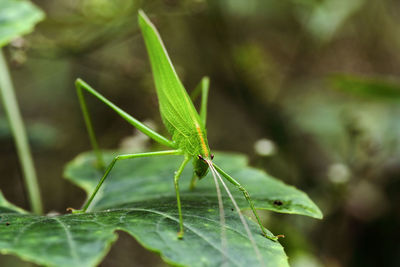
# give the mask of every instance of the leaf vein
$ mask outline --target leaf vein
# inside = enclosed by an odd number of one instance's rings
[[[226,252],[222,250],[216,246],[201,233],[197,231],[189,225],[188,224],[188,223],[184,221],[184,226],[202,239],[212,247],[226,257],[233,265],[238,266],[236,262],[232,261],[226,253]],[[176,218],[165,213],[153,210],[141,208],[129,208],[129,210],[133,212],[136,211],[143,211],[160,215],[161,216],[163,216],[176,222],[178,222],[180,221]]]
[[[64,230],[66,235],[68,244],[70,248],[71,256],[78,262],[80,262],[80,258],[77,252],[77,248],[74,240],[72,236],[70,231],[64,222],[62,222],[59,218],[55,217],[53,218],[51,218],[60,224]]]

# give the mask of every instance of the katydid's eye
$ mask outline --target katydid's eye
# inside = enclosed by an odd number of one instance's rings
[[[200,155],[198,155],[198,157],[199,159],[204,161],[204,158]]]
[[[214,154],[211,154],[211,160],[215,159],[214,158]]]

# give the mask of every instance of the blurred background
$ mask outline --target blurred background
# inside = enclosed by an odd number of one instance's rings
[[[79,207],[85,198],[84,192],[62,178],[63,166],[79,153],[91,149],[74,87],[74,80],[79,76],[129,113],[165,133],[160,118],[149,62],[137,23],[137,9],[144,9],[160,32],[175,66],[187,90],[191,91],[205,74],[211,78],[208,120],[208,136],[211,149],[242,152],[249,156],[251,164],[308,193],[326,215],[321,221],[299,216],[264,212],[265,224],[273,233],[287,235],[281,240],[293,267],[400,266],[400,58],[400,2],[395,0],[188,0],[184,1],[172,0],[143,1],[127,0],[72,0],[64,1],[34,0],[35,4],[46,12],[47,18],[37,26],[35,32],[23,39],[17,39],[5,48],[17,94],[32,146],[46,212],[64,212],[67,207]],[[100,143],[103,148],[153,149],[157,145],[146,140],[108,108],[95,99],[87,97]],[[5,115],[0,109],[0,188],[8,200],[24,208],[29,208],[23,185],[17,155]],[[165,266],[158,255],[147,251],[128,235],[120,232],[120,237],[101,266]],[[31,266],[12,256],[0,256],[0,266]]]

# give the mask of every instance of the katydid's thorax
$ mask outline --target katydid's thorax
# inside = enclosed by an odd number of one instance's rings
[[[191,156],[196,157],[199,155],[207,159],[210,155],[210,150],[208,144],[208,142],[205,131],[199,128],[195,127],[192,131],[181,131],[177,130],[172,133],[172,138],[176,145],[178,149],[182,150],[184,154],[187,154]]]
[[[175,144],[175,148],[180,149],[185,154],[195,157],[199,155],[207,159],[210,155],[210,151],[208,143],[206,130],[201,121],[192,103],[186,94],[182,93],[181,97],[188,100],[184,102],[188,105],[183,107],[170,104],[172,103],[160,101],[160,111],[163,122],[168,132],[170,133]]]
[[[180,149],[184,154],[193,158],[193,166],[194,174],[199,178],[204,177],[207,173],[209,167],[205,160],[212,158],[208,144],[207,136],[205,128],[200,125],[201,122],[195,119],[192,122],[193,126],[181,127],[179,129],[174,127],[168,128],[168,122],[165,124],[172,135],[172,138],[176,145],[176,148]]]
[[[193,167],[194,173],[199,179],[203,177],[207,174],[209,166],[205,161],[205,159],[210,159],[211,155],[209,147],[205,129],[198,124],[194,121],[195,125],[192,131],[183,132],[177,130],[173,131],[173,139],[178,149],[182,150],[184,154],[185,154],[193,158]]]

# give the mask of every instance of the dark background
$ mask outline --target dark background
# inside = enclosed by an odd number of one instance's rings
[[[164,1],[102,0],[35,1],[46,12],[47,18],[37,26],[34,33],[5,47],[23,116],[28,129],[46,212],[56,211],[64,213],[66,207],[79,207],[85,198],[84,192],[62,178],[63,166],[79,153],[90,149],[73,82],[79,76],[126,111],[142,121],[150,120],[160,132],[166,133],[161,123],[149,63],[137,22],[137,8],[143,8],[160,31],[173,62],[187,90],[191,91],[205,74],[211,79],[208,119],[208,136],[211,149],[242,152],[249,156],[253,165],[307,192],[325,214],[322,221],[299,216],[265,213],[265,225],[273,232],[287,235],[282,241],[292,266],[326,266],[330,267],[353,266],[400,266],[400,143],[400,97],[384,98],[372,95],[352,94],[333,85],[332,75],[341,73],[390,84],[400,90],[400,2],[395,0],[208,0]],[[155,145],[134,134],[133,129],[109,109],[95,99],[87,97],[102,148],[134,147],[151,149]],[[2,109],[0,115],[0,188],[8,200],[24,208],[29,208],[23,185],[17,155]],[[121,232],[120,237],[101,266],[165,266],[159,256],[147,251],[129,236]],[[31,265],[11,256],[0,256],[0,266],[26,266]],[[261,151],[254,148],[259,143],[275,147]]]

